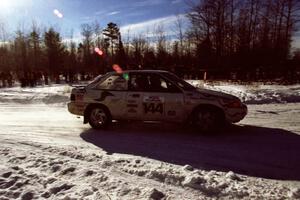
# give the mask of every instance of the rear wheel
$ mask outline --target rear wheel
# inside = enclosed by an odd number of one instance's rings
[[[109,113],[104,107],[100,107],[101,106],[97,107],[92,107],[89,111],[88,117],[88,121],[91,126],[96,129],[106,128],[110,123],[111,122],[111,118]]]
[[[211,107],[202,107],[195,110],[193,116],[193,123],[197,128],[199,130],[202,132],[206,132],[218,130],[224,126],[224,116],[222,112],[219,109]]]

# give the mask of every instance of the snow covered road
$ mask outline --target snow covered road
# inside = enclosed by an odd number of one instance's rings
[[[120,153],[148,157],[170,163],[183,165],[187,164],[201,168],[221,170],[230,170],[255,176],[284,179],[300,179],[300,158],[297,153],[300,149],[300,132],[299,128],[300,120],[300,104],[264,105],[249,106],[249,116],[238,125],[209,136],[198,134],[191,130],[186,130],[173,124],[147,124],[143,123],[125,124],[116,123],[108,130],[103,131],[90,129],[89,125],[83,125],[82,120],[68,113],[66,107],[41,105],[19,105],[1,104],[0,112],[1,140],[28,141],[56,145],[90,146],[94,145],[109,153]]]
[[[82,120],[68,113],[65,104],[46,104],[42,103],[22,104],[11,101],[3,101],[0,105],[0,160],[0,199],[26,198],[31,199],[73,199],[173,199],[246,198],[259,199],[300,198],[300,131],[300,103],[249,105],[249,113],[243,121],[220,132],[209,135],[202,135],[174,124],[124,123],[114,123],[110,129],[103,131],[90,129],[89,125],[83,125]],[[43,98],[51,96],[48,92]]]

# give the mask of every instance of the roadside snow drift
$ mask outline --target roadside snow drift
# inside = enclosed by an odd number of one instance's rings
[[[198,80],[188,80],[188,82],[197,87],[202,87],[231,94],[238,97],[247,104],[257,104],[280,103],[300,103],[300,85],[291,85],[287,86],[277,85],[264,85],[256,83],[257,84],[245,85],[231,84],[223,82],[204,83]],[[35,103],[54,104],[61,104],[65,105],[69,99],[69,95],[72,88],[70,85],[54,85],[50,86],[40,86],[33,88],[22,88],[18,87],[8,88],[0,88],[0,102],[4,103],[7,102],[11,102],[25,104]]]
[[[203,81],[195,80],[188,80],[188,82],[197,87],[202,87],[231,94],[236,96],[240,98],[244,102],[247,104],[258,104],[281,103],[296,103],[300,102],[300,85],[265,85],[261,83],[254,83],[250,85],[241,85],[230,83],[223,82],[203,83]]]
[[[54,147],[27,142],[18,141],[15,148],[10,145],[5,145],[0,147],[0,156],[1,160],[0,169],[0,199],[7,199],[97,199],[101,200],[122,199],[208,199],[273,199],[300,198],[300,190],[288,184],[280,184],[276,181],[268,181],[263,179],[244,176],[229,172],[207,171],[196,169],[189,165],[181,166],[174,165],[150,159],[146,159],[132,156],[126,156],[108,155],[100,151],[91,150],[87,154],[84,148],[76,147]]]
[[[51,86],[42,86],[22,88],[20,87],[4,88],[0,88],[0,103],[10,103],[31,104],[41,103],[46,104],[66,104],[69,99],[69,97],[71,90],[71,86],[67,85],[53,85]]]

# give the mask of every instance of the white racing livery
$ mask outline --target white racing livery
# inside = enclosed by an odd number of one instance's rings
[[[237,97],[227,94],[210,90],[196,88],[170,72],[154,70],[128,70],[121,73],[114,72],[110,72],[104,75],[96,77],[91,83],[86,86],[79,86],[72,89],[70,100],[68,107],[69,112],[76,115],[84,116],[84,123],[88,123],[94,128],[104,128],[108,126],[112,120],[131,120],[154,121],[162,121],[191,123],[197,127],[200,131],[207,131],[219,128],[227,122],[232,123],[238,122],[244,118],[247,113],[247,107]]]

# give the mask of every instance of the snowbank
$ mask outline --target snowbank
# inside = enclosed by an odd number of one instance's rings
[[[300,102],[300,85],[264,85],[261,83],[254,83],[250,85],[240,85],[231,83],[223,82],[204,83],[198,80],[188,80],[188,82],[197,87],[202,87],[231,94],[237,96],[244,102],[247,104],[258,104],[281,103],[296,103]]]
[[[202,81],[194,80],[188,80],[188,82],[197,87],[202,87],[213,90],[220,91],[238,96],[241,100],[247,104],[257,104],[280,103],[296,103],[300,102],[300,85],[291,85],[287,86],[279,85],[263,85],[258,83],[249,85],[241,85],[223,82],[203,83]],[[65,105],[68,101],[71,90],[71,86],[65,84],[61,85],[43,86],[32,88],[22,88],[18,87],[8,88],[4,88],[0,89],[0,102],[4,103],[8,102],[12,102],[24,104],[34,103],[55,104],[61,104]]]
[[[11,103],[9,102],[24,104],[40,103],[49,104],[61,104],[65,105],[68,102],[71,90],[71,86],[65,84],[63,85],[39,86],[31,88],[11,87],[13,88],[1,88],[0,91],[0,102],[3,103]]]
[[[18,141],[17,146],[7,143],[0,147],[0,156],[1,160],[0,169],[0,198],[5,199],[42,199],[46,198],[55,199],[158,199],[270,199],[274,199],[299,198],[299,188],[288,184],[284,184],[274,181],[240,175],[230,172],[218,172],[213,170],[209,171],[194,169],[190,166],[179,166],[140,157],[121,155],[108,155],[103,152],[90,149],[86,152],[85,148],[71,147],[67,147],[61,148],[41,145],[36,143],[24,142]]]

